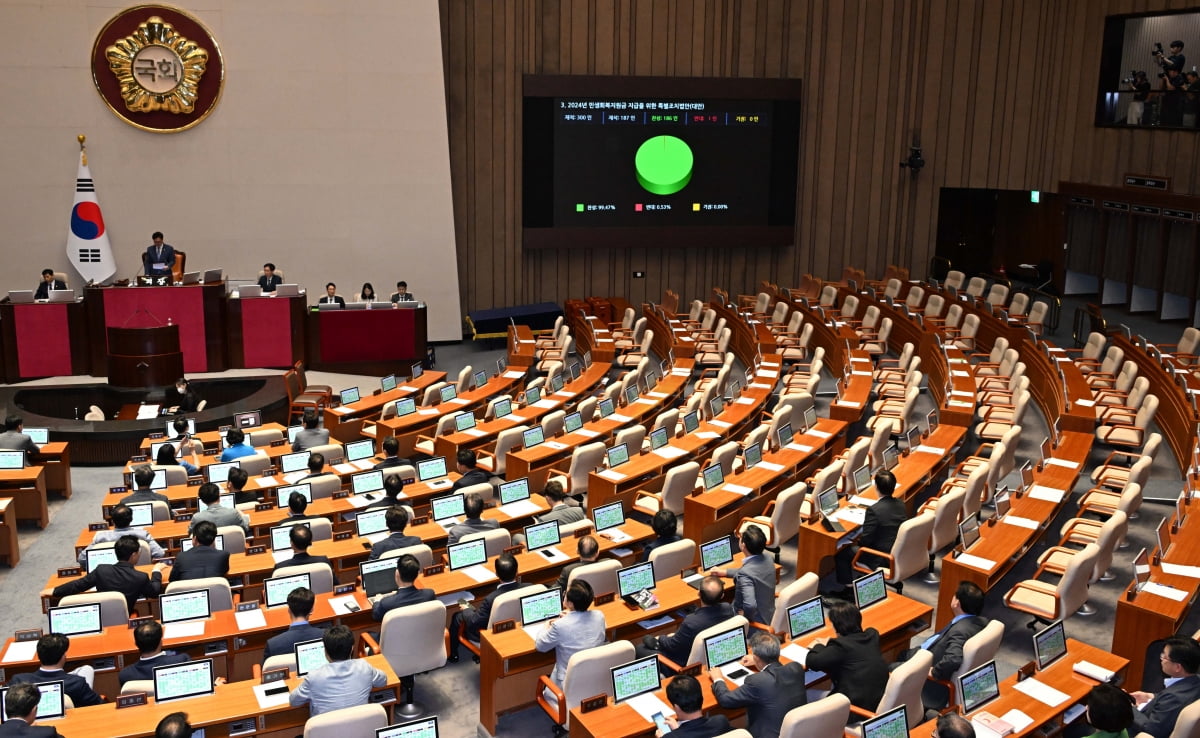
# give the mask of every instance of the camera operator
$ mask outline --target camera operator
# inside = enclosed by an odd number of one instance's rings
[[[1200,76],[1194,70],[1186,73],[1184,86],[1185,92],[1182,107],[1182,125],[1186,128],[1196,128],[1198,115],[1200,111]]]
[[[1164,92],[1161,97],[1161,125],[1178,127],[1183,124],[1183,108],[1186,79],[1179,69],[1169,68],[1162,80],[1162,88]]]
[[[1127,125],[1142,126],[1146,99],[1148,99],[1151,86],[1144,71],[1133,71],[1131,77],[1125,80],[1130,89],[1134,90],[1131,102],[1127,111]]]
[[[1156,50],[1152,52],[1152,56],[1165,73],[1172,69],[1182,72],[1186,62],[1186,58],[1182,53],[1184,46],[1183,40],[1175,40],[1170,43],[1169,51],[1169,55],[1164,54],[1161,44],[1156,44]]]

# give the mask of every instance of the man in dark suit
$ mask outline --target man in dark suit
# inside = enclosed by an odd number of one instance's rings
[[[933,655],[933,663],[929,675],[933,679],[947,682],[963,663],[963,647],[967,640],[984,629],[990,621],[981,615],[984,605],[984,593],[980,587],[972,582],[962,581],[958,586],[950,604],[954,616],[948,624],[924,641],[918,648],[905,650],[896,664],[906,661],[922,649],[929,650]],[[939,710],[947,705],[949,698],[948,690],[935,682],[927,682],[923,692],[923,701],[927,709]]]
[[[320,298],[319,304],[324,304],[335,303],[340,307],[344,309],[345,307],[345,300],[336,294],[336,287],[335,283],[331,282],[326,284],[326,295]]]
[[[325,631],[309,624],[308,620],[315,603],[315,594],[307,588],[299,587],[290,592],[287,598],[287,606],[291,622],[287,631],[268,639],[264,651],[264,661],[272,656],[291,654],[296,643],[319,639],[323,637]]]
[[[144,273],[149,276],[168,276],[172,274],[172,268],[176,259],[175,251],[171,245],[165,244],[162,232],[155,231],[152,235],[152,245],[148,247],[142,257]]]
[[[680,666],[688,666],[688,658],[696,636],[704,630],[735,616],[736,613],[731,604],[722,601],[724,593],[720,578],[710,576],[703,579],[700,584],[699,595],[701,607],[686,616],[676,632],[659,637],[646,636],[643,641],[644,650],[639,650],[639,658],[653,651],[661,652],[663,656]],[[665,665],[660,664],[660,668],[666,676]]]
[[[735,588],[734,609],[753,622],[768,626],[773,618],[775,606],[775,589],[776,577],[774,564],[762,555],[766,545],[766,537],[761,527],[754,525],[747,525],[740,538],[740,548],[745,557],[740,567],[728,568],[714,568],[709,574],[721,577],[728,576],[734,578]]]
[[[495,566],[500,583],[498,587],[487,595],[477,608],[470,605],[466,606],[452,617],[450,629],[451,636],[454,640],[450,661],[457,662],[459,657],[457,644],[465,640],[478,644],[481,631],[487,627],[490,620],[495,601],[502,595],[530,585],[517,582],[518,562],[511,554],[503,554],[497,558]],[[459,622],[464,626],[460,634]]]
[[[88,574],[80,578],[57,586],[51,594],[55,598],[82,593],[93,588],[100,592],[119,592],[126,598],[128,610],[131,614],[139,597],[157,597],[162,591],[162,572],[165,566],[160,563],[155,565],[149,576],[135,568],[140,552],[140,540],[133,536],[123,536],[113,545],[117,560],[117,564],[101,564]]]
[[[382,621],[387,612],[395,609],[414,604],[431,601],[436,597],[432,589],[419,589],[415,587],[415,582],[421,571],[421,566],[418,560],[410,554],[404,554],[397,559],[396,580],[399,589],[394,593],[386,596],[378,596],[373,605],[372,613],[375,621]]]
[[[667,717],[666,722],[672,738],[713,738],[733,729],[725,715],[716,715],[705,717],[702,712],[703,700],[703,693],[700,685],[696,678],[688,675],[680,675],[673,678],[666,688],[666,697],[677,714],[673,717]],[[660,738],[665,734],[660,731],[655,734]]]
[[[409,521],[408,513],[402,506],[396,505],[389,508],[385,516],[385,523],[391,535],[373,545],[368,560],[375,560],[380,558],[386,553],[390,551],[411,546],[419,545],[423,542],[419,537],[405,534],[404,532]]]
[[[845,546],[836,553],[835,560],[837,581],[845,588],[849,586],[855,577],[851,562],[858,550],[863,547],[890,554],[900,526],[908,517],[903,501],[895,499],[893,495],[897,482],[891,471],[883,470],[875,474],[874,485],[879,497],[876,503],[866,508],[864,520],[857,543]],[[863,556],[859,561],[864,565],[874,567],[886,565],[886,560],[873,556]]]
[[[294,553],[291,558],[276,564],[272,571],[271,576],[276,576],[280,570],[290,567],[312,564],[326,564],[333,568],[328,557],[321,555],[311,555],[307,552],[313,541],[311,529],[307,526],[302,524],[294,524],[289,532],[289,539]]]
[[[288,498],[288,503],[289,515],[280,524],[285,524],[289,522],[315,518],[321,516],[310,515],[306,514],[308,500],[304,495],[299,492],[292,492]]]
[[[68,288],[63,281],[54,278],[54,271],[48,268],[42,270],[42,281],[36,289],[34,298],[38,300],[48,300],[50,290],[64,290]]]
[[[163,627],[157,622],[149,621],[139,624],[134,631],[134,641],[139,651],[140,657],[138,661],[122,669],[119,673],[118,678],[121,685],[134,680],[153,680],[154,667],[173,665],[189,661],[188,654],[162,650]]]
[[[1132,733],[1143,732],[1158,738],[1168,738],[1174,729],[1180,713],[1184,708],[1200,699],[1200,647],[1194,639],[1182,636],[1168,638],[1160,656],[1165,688],[1157,694],[1139,691],[1130,692],[1140,709],[1135,710]]]
[[[477,467],[477,457],[475,451],[470,449],[460,449],[456,454],[457,470],[461,476],[453,485],[452,490],[457,491],[469,486],[486,483],[490,480],[487,473]]]
[[[448,532],[448,544],[454,544],[458,542],[464,537],[471,534],[495,529],[500,525],[496,519],[482,519],[484,504],[482,496],[474,492],[465,494],[464,505],[465,517],[464,521],[451,527]]]
[[[661,509],[656,512],[651,521],[651,526],[656,534],[656,538],[644,544],[640,561],[648,561],[652,551],[658,547],[679,541],[681,537],[676,533],[678,524],[676,515],[671,510]]]
[[[784,665],[779,663],[780,644],[776,635],[756,630],[749,640],[749,654],[741,659],[741,665],[756,670],[738,688],[730,690],[723,678],[713,678],[712,691],[720,706],[726,708],[746,707],[748,714],[748,730],[754,738],[778,738],[783,720],[787,712],[806,703],[805,670],[801,664],[793,662]]]
[[[404,479],[397,474],[388,474],[384,479],[384,497],[368,504],[363,510],[369,510],[384,507],[384,508],[402,505],[400,496],[405,485]]]
[[[14,684],[7,692],[4,706],[9,719],[0,725],[0,736],[28,738],[63,738],[53,726],[35,726],[38,705],[42,695],[34,684]]]
[[[846,695],[854,705],[866,710],[874,710],[882,697],[889,677],[888,668],[881,655],[879,633],[872,627],[863,632],[861,613],[855,605],[842,601],[834,601],[826,612],[838,637],[831,639],[818,639],[806,658],[805,665],[808,669],[828,674],[833,684],[832,692]]]
[[[331,475],[336,473],[331,470],[325,470],[326,459],[322,453],[316,452],[310,453],[308,464],[308,474],[300,480],[303,481],[326,475]]]
[[[129,504],[159,501],[169,504],[169,498],[162,494],[153,491],[150,487],[154,480],[154,470],[147,464],[142,464],[133,470],[133,480],[135,484],[135,491],[120,499],[120,503],[128,505]]]
[[[408,284],[404,281],[399,281],[397,284],[397,291],[391,294],[391,302],[402,302],[415,301],[415,296],[407,290]]]
[[[382,449],[384,453],[384,459],[374,465],[373,469],[384,469],[407,465],[411,465],[411,461],[406,458],[399,457],[399,442],[397,436],[389,436],[382,442]]]
[[[214,547],[217,534],[217,526],[210,521],[202,521],[195,525],[193,533],[193,547],[177,556],[169,578],[170,582],[211,577],[225,577],[229,570],[230,553]]]
[[[283,281],[281,277],[275,274],[275,265],[269,262],[263,265],[263,273],[258,280],[258,284],[264,294],[275,292],[278,285],[282,284]]]
[[[62,680],[64,684],[64,693],[70,698],[76,708],[101,704],[104,699],[92,689],[90,679],[95,673],[91,666],[85,667],[77,673],[65,671],[65,663],[70,644],[69,636],[51,633],[42,636],[37,643],[37,651],[40,667],[36,672],[17,674],[11,678],[10,683],[29,683],[34,684]]]
[[[155,738],[191,738],[193,731],[192,727],[188,721],[186,713],[182,712],[174,712],[162,718],[156,727],[155,734]]]

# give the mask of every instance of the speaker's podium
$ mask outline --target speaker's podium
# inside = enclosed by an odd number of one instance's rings
[[[154,327],[107,327],[107,372],[109,385],[121,387],[154,387],[171,385],[180,377],[184,376],[184,366],[178,324]]]

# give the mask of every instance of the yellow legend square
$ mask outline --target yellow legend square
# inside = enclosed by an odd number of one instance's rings
[[[701,207],[701,203],[693,203],[693,208],[692,206],[693,211],[700,211]]]

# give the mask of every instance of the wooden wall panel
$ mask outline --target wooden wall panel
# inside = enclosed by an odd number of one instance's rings
[[[1200,150],[1194,134],[1094,128],[1093,97],[1105,14],[1188,7],[1191,0],[762,0],[440,0],[462,306],[466,310],[592,295],[622,295],[636,302],[659,299],[665,288],[677,290],[685,300],[707,296],[713,284],[741,293],[753,291],[763,278],[794,286],[805,272],[836,279],[848,263],[878,275],[890,262],[907,265],[915,276],[924,276],[935,244],[940,187],[1053,190],[1060,180],[1112,185],[1128,170],[1170,176],[1178,193],[1200,188]],[[522,250],[521,246],[521,75],[558,73],[679,76],[798,77],[804,86],[795,244],[771,250],[738,243],[722,249],[656,250],[614,247],[603,250]],[[897,166],[918,129],[928,165],[916,181]]]

